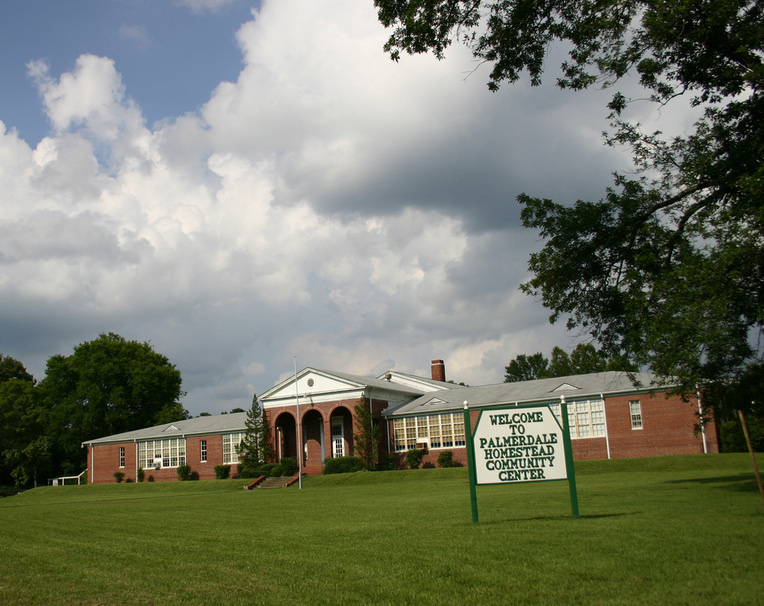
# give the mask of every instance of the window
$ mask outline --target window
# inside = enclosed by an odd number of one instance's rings
[[[641,405],[640,401],[630,401],[629,406],[631,422],[631,426],[632,430],[639,430],[643,429],[642,414],[641,409]]]
[[[567,406],[568,410],[568,420],[571,439],[595,437],[603,436],[606,434],[604,400],[585,400],[581,401],[569,402]],[[552,404],[549,406],[559,421],[560,419],[560,404]]]
[[[201,450],[200,461],[203,462],[207,462],[207,440],[201,440],[200,445]]]
[[[238,446],[244,438],[245,435],[244,431],[239,433],[223,434],[223,464],[233,464],[239,462]]]
[[[466,445],[463,414],[459,413],[445,414],[416,417],[399,418],[394,420],[393,427],[395,450],[402,451],[417,448],[417,442],[426,441],[431,449],[461,447]]]
[[[154,467],[157,462],[162,467],[176,467],[186,464],[186,442],[185,438],[169,438],[171,439],[154,440],[150,440],[139,443],[139,466],[143,468],[149,468]]]
[[[121,468],[125,467],[125,449],[124,447],[120,447],[119,452],[119,467]]]

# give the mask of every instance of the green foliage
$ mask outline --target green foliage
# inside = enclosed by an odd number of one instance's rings
[[[143,482],[145,478],[145,473],[143,468],[142,467],[138,467],[137,474],[137,481],[139,482]]]
[[[291,457],[284,457],[281,461],[272,468],[270,475],[273,477],[280,477],[293,476],[298,473],[298,464],[296,459]]]
[[[0,383],[0,484],[14,483],[19,489],[37,485],[40,478],[44,478],[45,474],[54,475],[52,471],[55,449],[55,432],[61,430],[51,421],[49,409],[42,400],[40,391],[31,380],[12,378]]]
[[[9,356],[4,356],[0,353],[0,383],[2,383],[14,379],[24,381],[35,382],[34,377],[29,373],[21,362]]]
[[[214,470],[216,479],[227,479],[230,474],[231,465],[215,465]]]
[[[116,481],[116,483],[122,483],[125,477],[125,473],[120,471],[116,471],[113,475]]]
[[[748,452],[748,447],[743,430],[742,426],[739,420],[732,420],[723,424],[720,428],[720,436],[721,448],[723,452]],[[746,417],[746,423],[753,450],[756,452],[764,452],[764,420],[758,419],[751,417]]]
[[[242,478],[256,478],[263,476],[271,477],[276,475],[273,470],[277,468],[277,463],[266,463],[256,467],[252,467],[242,464],[238,464],[238,475]]]
[[[273,450],[271,444],[271,432],[263,410],[257,400],[257,396],[254,394],[251,409],[247,411],[246,430],[245,436],[238,448],[240,460],[244,467],[248,469],[253,469],[269,461],[273,456]]]
[[[392,471],[398,469],[398,456],[394,453],[389,452],[384,454],[380,457],[380,461],[378,467],[378,471]]]
[[[177,467],[177,476],[180,481],[186,481],[190,480],[191,476],[191,467],[188,465],[181,465]]]
[[[442,451],[439,455],[437,459],[437,466],[440,468],[450,468],[455,466],[453,458],[453,451]]]
[[[538,231],[546,244],[529,259],[533,277],[521,288],[551,310],[551,321],[565,319],[568,328],[589,334],[610,355],[626,354],[631,361],[666,378],[678,379],[684,392],[693,392],[697,384],[728,386],[735,383],[764,357],[761,334],[764,310],[764,152],[764,7],[756,0],[653,2],[646,0],[615,0],[611,2],[496,0],[374,0],[381,23],[394,29],[385,49],[397,60],[402,53],[432,52],[440,58],[454,39],[467,45],[478,62],[490,65],[489,89],[496,90],[502,82],[516,82],[526,73],[533,85],[539,84],[549,56],[559,49],[569,53],[557,85],[573,90],[613,86],[629,74],[645,89],[634,97],[664,105],[678,102],[700,108],[699,117],[685,135],[669,139],[659,132],[649,133],[622,118],[633,100],[617,89],[607,107],[613,131],[605,135],[605,144],[629,149],[633,160],[599,201],[558,202],[521,195],[523,225]]]
[[[634,371],[638,370],[636,366],[632,364],[623,356],[608,357],[606,353],[596,349],[591,343],[579,343],[569,356],[561,347],[554,347],[551,356],[551,361],[540,352],[529,356],[522,354],[513,359],[505,369],[505,382],[514,382],[608,371],[613,370]]]
[[[418,469],[420,466],[425,455],[427,451],[424,449],[412,449],[407,451],[405,456],[407,465],[411,469]]]
[[[342,456],[344,457],[339,457],[327,459],[321,474],[331,474],[357,472],[366,469],[363,461],[359,457],[349,456]]]
[[[381,429],[379,421],[375,426],[372,413],[369,409],[367,400],[364,395],[360,401],[354,408],[354,417],[355,431],[353,435],[355,448],[356,453],[362,461],[365,469],[369,470],[373,470],[377,468],[377,458],[379,451],[379,443],[381,435]]]
[[[187,418],[188,414],[178,401],[182,394],[180,372],[162,355],[154,351],[150,344],[127,340],[113,333],[101,334],[98,339],[77,345],[71,356],[54,355],[48,360],[45,378],[38,384],[39,396],[47,409],[45,416],[49,434],[53,440],[53,458],[59,467],[59,472],[68,475],[81,472],[85,465],[85,450],[80,447],[82,442],[100,437]]]

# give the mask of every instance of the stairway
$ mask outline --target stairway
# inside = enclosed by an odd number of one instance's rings
[[[285,477],[270,477],[259,483],[254,489],[265,489],[284,488],[288,486],[297,480],[296,476],[292,477],[289,476]]]

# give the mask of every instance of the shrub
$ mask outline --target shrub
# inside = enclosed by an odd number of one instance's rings
[[[739,420],[732,420],[723,424],[720,429],[720,439],[723,452],[747,452],[748,448],[743,430]],[[764,422],[752,417],[746,417],[746,423],[753,450],[758,452],[764,451]]]
[[[137,481],[139,482],[143,482],[145,477],[144,469],[140,466],[137,471]]]
[[[426,453],[426,449],[412,449],[406,452],[406,462],[410,469],[418,469],[422,462],[423,458]]]
[[[380,458],[378,469],[381,471],[387,471],[396,470],[398,466],[398,456],[393,453],[384,453]]]
[[[177,467],[177,475],[179,480],[184,481],[189,481],[191,473],[191,469],[189,465],[182,465]]]
[[[230,465],[216,465],[214,468],[215,475],[217,479],[227,479],[230,474]]]
[[[253,478],[258,477],[256,474],[256,468],[250,466],[244,463],[239,463],[237,466],[237,473],[240,478]]]
[[[361,471],[365,468],[364,463],[360,458],[352,456],[344,456],[325,460],[325,465],[322,471],[323,474],[328,474],[345,473]]]
[[[273,470],[277,467],[277,463],[266,463],[261,465],[254,470],[256,474],[252,477],[268,476],[269,477],[273,475]]]
[[[278,476],[294,476],[298,471],[298,464],[295,458],[285,457],[273,468],[271,475],[275,477]]]
[[[441,468],[449,468],[455,466],[453,458],[453,451],[444,451],[440,453],[437,459],[437,466]]]
[[[123,472],[118,471],[113,474],[114,477],[116,481],[116,483],[121,483],[125,477],[125,473]]]

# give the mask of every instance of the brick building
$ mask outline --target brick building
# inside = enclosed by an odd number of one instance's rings
[[[607,372],[488,386],[465,387],[446,382],[443,361],[434,360],[430,378],[392,371],[375,378],[307,368],[272,388],[260,397],[270,427],[276,458],[301,456],[302,469],[305,474],[319,474],[327,458],[354,454],[354,409],[363,401],[382,430],[378,454],[395,453],[401,461],[407,449],[427,448],[424,465],[433,465],[442,451],[451,450],[457,463],[466,464],[464,402],[468,402],[473,428],[480,408],[492,405],[548,404],[558,416],[563,397],[567,404],[574,459],[622,458],[718,452],[717,431],[712,423],[699,432],[696,427],[701,403],[696,399],[685,401],[653,385],[654,376],[642,373]],[[95,483],[113,482],[116,470],[134,481],[141,466],[147,479],[162,481],[177,479],[176,467],[187,463],[200,479],[214,479],[214,465],[230,464],[235,477],[236,447],[245,434],[246,412],[191,419],[89,441],[82,445],[88,448],[88,482]]]

